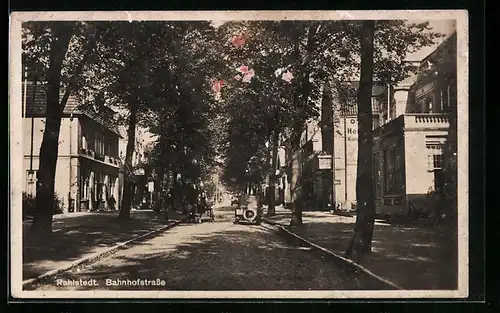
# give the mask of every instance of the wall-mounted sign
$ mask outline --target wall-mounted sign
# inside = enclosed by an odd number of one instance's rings
[[[325,156],[327,157],[318,157],[318,167],[320,170],[324,170],[331,169],[332,167],[332,161],[330,156]]]
[[[144,169],[137,169],[134,171],[135,175],[145,175],[145,173]]]

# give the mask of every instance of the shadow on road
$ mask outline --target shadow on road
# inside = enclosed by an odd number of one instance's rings
[[[445,230],[437,228],[418,228],[414,227],[378,224],[375,228],[372,244],[372,253],[360,260],[361,264],[375,273],[407,289],[422,290],[428,289],[435,290],[452,290],[458,288],[457,251]],[[353,223],[333,223],[316,221],[292,229],[294,233],[334,252],[339,255],[343,255],[347,246],[353,235]]]
[[[280,240],[275,233],[261,226],[234,225],[229,223],[207,224],[194,225],[184,224],[170,230],[162,236],[145,242],[139,247],[135,247],[125,250],[78,273],[73,272],[58,278],[63,279],[96,279],[101,289],[153,289],[149,286],[105,286],[106,279],[134,280],[138,278],[151,280],[162,279],[166,281],[166,285],[161,289],[174,290],[341,290],[380,289],[381,286],[344,272],[330,261],[312,253],[308,248],[293,246]]]
[[[132,220],[124,222],[119,221],[116,214],[106,214],[98,213],[53,220],[54,233],[48,238],[40,238],[32,236],[29,232],[29,224],[23,225],[23,279],[32,278],[58,267],[61,262],[68,263],[87,255],[128,240],[137,236],[145,234],[160,227],[172,222],[166,222],[155,216],[153,212],[139,212],[132,215]],[[182,218],[178,214],[172,218]]]

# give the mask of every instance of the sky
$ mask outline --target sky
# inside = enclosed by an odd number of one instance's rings
[[[429,20],[429,26],[432,27],[432,31],[440,33],[445,34],[445,37],[441,38],[437,41],[435,45],[424,48],[414,53],[407,56],[408,61],[420,61],[430,54],[433,51],[437,48],[437,46],[450,36],[456,29],[456,25],[455,20]],[[423,21],[408,21],[414,23],[418,23]]]

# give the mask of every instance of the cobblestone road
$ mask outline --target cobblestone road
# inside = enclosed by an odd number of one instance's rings
[[[36,286],[35,290],[225,290],[318,290],[365,289],[358,279],[348,276],[331,262],[305,248],[287,244],[270,229],[264,226],[241,225],[232,223],[232,211],[228,208],[216,211],[216,221],[197,224],[182,224],[156,237],[116,253],[82,269],[76,269],[45,281],[40,285]],[[153,281],[162,280],[166,283],[161,286],[151,286],[152,282],[135,285],[112,286],[108,283],[128,280],[133,281],[138,279]],[[70,280],[80,280],[84,281],[93,280],[98,286],[63,286]]]

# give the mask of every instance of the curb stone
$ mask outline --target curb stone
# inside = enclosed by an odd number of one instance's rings
[[[157,229],[144,234],[140,235],[121,243],[119,243],[103,251],[95,253],[89,256],[85,256],[77,260],[72,262],[68,265],[63,266],[59,268],[52,270],[33,278],[22,281],[23,289],[27,287],[39,282],[43,280],[74,268],[84,266],[90,263],[94,262],[111,255],[123,248],[135,242],[149,238],[157,234],[167,230],[176,226],[185,221],[187,219],[182,219],[180,220],[161,227]]]
[[[266,218],[261,219],[267,223],[277,228],[280,234],[284,234],[295,239],[296,240],[332,257],[339,263],[348,268],[357,272],[361,272],[367,275],[386,286],[392,289],[403,290],[405,289],[390,281],[379,276],[375,274],[361,265],[351,260],[341,256],[306,239],[288,230],[278,223],[271,221]]]

